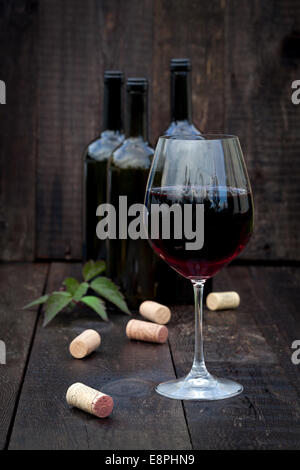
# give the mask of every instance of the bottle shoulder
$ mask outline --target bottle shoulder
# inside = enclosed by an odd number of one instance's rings
[[[202,134],[200,130],[196,128],[194,124],[189,122],[186,120],[182,121],[173,121],[165,132],[165,135],[170,136],[177,134],[190,135],[200,135]]]
[[[121,145],[125,137],[123,133],[112,131],[107,130],[101,133],[100,137],[94,140],[88,145],[85,153],[86,157],[98,161],[103,161],[108,160],[111,154],[115,149]]]
[[[128,137],[130,138],[125,139],[121,146],[114,150],[111,156],[110,160],[110,164],[113,166],[124,169],[134,168],[139,169],[149,169],[151,165],[154,152],[153,148],[149,145],[150,144],[139,137],[137,138],[132,138]]]

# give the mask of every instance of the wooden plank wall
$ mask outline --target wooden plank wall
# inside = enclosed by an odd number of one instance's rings
[[[82,152],[85,145],[101,130],[102,76],[105,69],[122,69],[127,76],[147,76],[152,84],[150,92],[151,105],[150,138],[153,145],[169,123],[169,74],[168,65],[170,57],[189,56],[193,63],[193,96],[194,122],[206,132],[227,132],[239,135],[245,154],[254,193],[256,213],[256,232],[241,258],[253,260],[300,260],[299,220],[300,212],[299,131],[300,107],[291,103],[291,82],[300,78],[300,3],[296,0],[213,0],[209,2],[202,0],[64,0],[1,0],[0,7],[1,34],[0,39],[1,65],[0,78],[6,80],[8,88],[8,104],[0,110],[1,165],[0,184],[0,260],[52,259],[81,259]]]
[[[226,48],[225,119],[226,131],[239,135],[253,186],[256,216],[256,229],[252,240],[244,255],[252,259],[282,259],[287,260],[300,259],[299,217],[300,213],[300,178],[299,165],[300,143],[300,107],[291,103],[291,83],[300,77],[300,36],[291,35],[295,31],[300,32],[300,4],[298,0],[247,1],[231,0],[226,11]]]
[[[6,83],[6,104],[0,107],[0,259],[5,261],[28,260],[33,260],[35,243],[35,171],[37,144],[37,135],[36,131],[38,107],[37,98],[37,88],[38,6],[36,1],[0,1],[0,79]]]

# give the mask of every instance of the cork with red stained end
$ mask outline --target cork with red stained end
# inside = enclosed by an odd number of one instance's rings
[[[87,412],[100,418],[104,418],[108,416],[112,413],[113,407],[113,398],[97,390],[87,386],[81,383],[76,383],[71,385],[67,391],[66,398],[68,404],[81,410]]]
[[[159,343],[165,343],[168,337],[168,330],[166,326],[139,320],[131,319],[127,324],[126,330],[126,334],[128,338],[137,340],[141,341]]]
[[[98,332],[91,329],[89,329],[84,331],[72,341],[69,347],[70,354],[75,358],[80,359],[84,358],[90,354],[100,346],[101,342],[101,338]]]

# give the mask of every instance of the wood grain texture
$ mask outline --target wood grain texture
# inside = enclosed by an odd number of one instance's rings
[[[101,44],[99,44],[99,51],[101,51],[103,68],[98,72],[102,73],[107,69],[115,69],[124,71],[126,77],[145,77],[151,80],[152,64],[152,44],[153,34],[152,29],[153,7],[153,1],[149,0],[132,0],[129,2],[123,2],[119,0],[105,0],[97,3],[97,18]],[[102,74],[100,78],[102,82]]]
[[[99,90],[98,63],[99,59],[97,39],[94,35],[96,28],[96,17],[95,2],[91,0],[85,2],[69,0],[63,2],[56,0],[46,0],[40,3],[39,78],[39,150],[37,166],[37,236],[36,253],[38,258],[81,258],[82,224],[81,220],[82,182],[82,155],[84,147],[96,132],[96,120],[99,110]]]
[[[37,308],[26,311],[21,310],[23,306],[42,294],[46,279],[47,269],[47,265],[11,264],[9,265],[0,265],[0,340],[5,342],[6,346],[6,364],[0,364],[0,449],[3,449],[5,445],[9,428],[12,420],[18,394],[22,381],[25,366],[33,334],[37,316]]]
[[[127,75],[150,75],[152,55],[151,1],[140,2],[134,1],[129,3],[116,1],[103,2],[74,0],[60,1],[47,0],[41,4],[40,27],[40,58],[39,62],[40,80],[39,136],[40,140],[37,174],[37,258],[81,259],[82,235],[81,219],[82,203],[82,155],[84,148],[92,138],[99,134],[102,122],[103,72],[107,69],[120,69],[125,71]]]
[[[165,131],[170,122],[170,77],[169,62],[172,57],[189,57],[192,62],[192,84],[193,120],[198,127],[205,132],[216,133],[222,133],[224,126],[224,69],[223,65],[224,49],[224,1],[218,0],[207,2],[202,2],[191,0],[155,0],[155,4],[153,24],[153,81],[152,125],[153,143]]]
[[[214,290],[237,290],[241,297],[241,306],[234,311],[214,312],[205,311],[204,333],[206,358],[209,371],[214,374],[236,380],[245,386],[243,394],[233,399],[212,403],[184,402],[185,411],[193,446],[197,449],[298,449],[300,444],[299,400],[300,392],[300,380],[298,367],[291,362],[291,344],[294,339],[300,338],[299,323],[296,312],[299,308],[299,274],[295,280],[295,272],[292,268],[232,267],[225,270],[216,277]],[[177,376],[185,375],[191,366],[193,354],[193,308],[178,307],[175,313],[175,322],[170,328],[170,344]]]
[[[1,57],[0,72],[0,79],[6,83],[6,104],[0,107],[0,255],[0,260],[4,261],[27,260],[34,260],[35,226],[35,169],[36,147],[37,99],[37,33],[38,21],[37,0],[28,0],[19,2],[8,0],[1,2],[0,19],[0,53]]]
[[[299,186],[300,182],[299,162],[300,142],[299,133],[300,107],[291,103],[291,83],[299,77],[300,66],[299,39],[288,40],[294,31],[300,31],[300,6],[298,0],[257,2],[237,1],[233,0],[227,3],[226,14],[225,61],[226,65],[225,116],[226,130],[240,137],[253,188],[256,215],[254,236],[241,257],[252,259],[272,259],[299,260],[300,254],[299,220],[300,200]]]
[[[229,132],[239,135],[253,186],[256,216],[254,237],[240,258],[254,260],[299,260],[299,173],[298,156],[300,149],[299,129],[300,107],[291,103],[291,83],[299,78],[299,53],[300,9],[298,0],[269,0],[264,2],[241,0],[214,0],[210,2],[190,0],[131,0],[127,2],[118,0],[66,0],[62,2],[58,0],[4,0],[0,7],[0,51],[2,55],[0,77],[7,84],[7,105],[0,107],[0,241],[0,260],[31,260],[35,258],[66,259],[80,259],[82,254],[81,206],[82,202],[82,151],[89,141],[99,134],[102,124],[103,73],[105,69],[123,69],[127,76],[147,76],[151,82],[150,93],[150,140],[153,144],[169,124],[169,61],[171,57],[189,56],[193,64],[193,103],[195,123],[206,132]]]
[[[168,345],[158,345],[129,341],[125,335],[125,326],[128,320],[128,316],[110,313],[111,322],[105,323],[97,319],[96,314],[83,309],[73,316],[67,315],[58,316],[45,330],[39,324],[18,410],[9,449],[190,449],[190,443],[181,403],[176,401],[168,403],[154,392],[154,386],[164,378],[174,378],[174,372]],[[102,420],[75,409],[69,409],[65,399],[66,390],[73,383],[79,381],[113,396],[115,407],[112,416]],[[86,328],[96,329],[101,334],[102,342],[99,350],[84,360],[73,359],[68,352],[69,342]],[[76,276],[80,271],[78,265],[52,264],[47,291],[57,287],[64,277],[71,274]]]
[[[229,282],[234,282],[242,285],[242,290],[247,292],[250,297],[256,298],[259,305],[259,309],[255,305],[251,307],[255,312],[254,316],[257,324],[275,353],[286,374],[294,388],[300,393],[299,370],[291,361],[291,355],[293,351],[291,347],[294,340],[300,338],[299,312],[300,298],[299,284],[300,280],[299,269],[291,267],[265,267],[263,270],[256,267],[239,267],[238,269],[232,270],[228,270],[230,278]]]
[[[245,385],[243,394],[233,399],[216,402],[184,402],[185,420],[180,402],[165,399],[154,393],[154,384],[174,377],[173,363],[178,377],[184,375],[191,365],[193,352],[193,306],[172,306],[172,320],[169,326],[172,362],[168,345],[156,345],[129,341],[124,334],[128,316],[110,312],[111,322],[105,323],[98,320],[95,314],[84,309],[76,311],[71,315],[61,315],[45,329],[38,325],[13,429],[9,449],[190,449],[189,434],[194,449],[298,449],[300,445],[299,399],[300,395],[299,367],[291,363],[292,341],[300,338],[299,303],[300,268],[232,266],[218,275],[215,284],[215,290],[237,290],[241,297],[241,306],[233,311],[205,312],[205,348],[209,370],[219,376],[230,377]],[[45,266],[10,265],[0,267],[1,284],[0,338],[6,330],[5,341],[11,346],[9,359],[14,361],[10,372],[1,365],[0,373],[8,374],[0,376],[0,402],[9,406],[0,405],[0,427],[2,434],[0,438],[4,442],[16,398],[20,372],[24,364],[28,342],[37,312],[29,312],[27,325],[12,313],[17,312],[18,298],[11,288],[22,279],[26,279],[22,300],[28,301],[40,292]],[[65,392],[69,385],[79,380],[112,395],[116,404],[111,418],[100,420],[75,409],[69,409],[65,402]],[[68,353],[68,343],[85,328],[93,328],[101,332],[102,342],[100,349],[84,360],[75,360]],[[79,264],[54,263],[51,268],[47,292],[58,288],[62,279],[69,275],[80,276]]]
[[[97,41],[101,58],[100,65],[98,72],[101,85],[100,110],[98,122],[98,128],[102,130],[102,125],[103,75],[105,70],[120,70],[124,72],[126,79],[130,77],[144,77],[148,79],[150,84],[149,95],[149,101],[151,105],[151,92],[152,64],[153,56],[152,52],[153,30],[152,26],[153,8],[153,0],[132,0],[129,2],[123,2],[119,0],[105,0],[97,3]]]

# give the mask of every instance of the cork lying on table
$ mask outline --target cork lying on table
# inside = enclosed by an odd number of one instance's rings
[[[154,322],[162,325],[167,324],[170,320],[171,316],[171,312],[169,308],[156,302],[152,301],[144,301],[140,306],[139,311],[142,316]]]
[[[71,385],[67,391],[66,398],[68,404],[72,406],[87,412],[100,418],[104,418],[110,415],[113,409],[113,398],[97,390],[87,386],[81,383],[76,383]]]
[[[92,329],[88,329],[75,338],[71,343],[69,347],[70,354],[75,358],[80,359],[85,357],[90,354],[101,345],[101,338],[98,332]]]
[[[238,307],[240,303],[240,297],[238,293],[233,291],[230,291],[226,292],[213,292],[208,295],[206,300],[206,304],[209,309],[215,311],[213,310],[233,309]]]
[[[165,343],[168,337],[168,330],[166,326],[139,320],[131,319],[127,324],[126,330],[126,334],[128,338],[147,342],[161,343]]]

